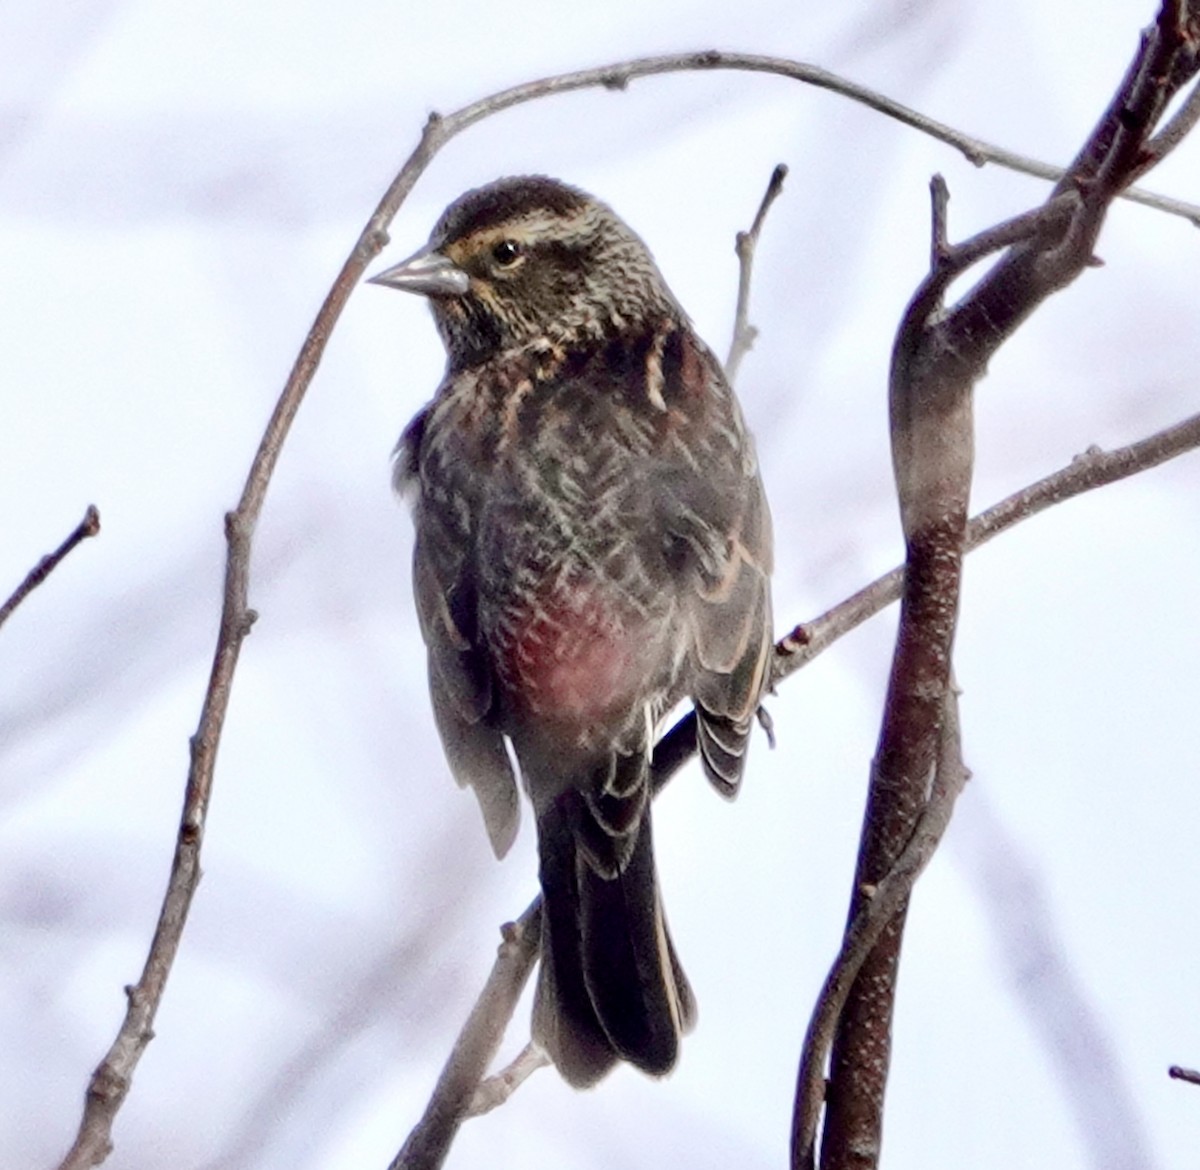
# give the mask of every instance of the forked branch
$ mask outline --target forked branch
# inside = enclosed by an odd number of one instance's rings
[[[873,890],[891,873],[930,801],[929,788],[942,731],[959,603],[973,457],[972,388],[1000,346],[1045,299],[1071,282],[1086,268],[1108,208],[1153,156],[1156,129],[1175,93],[1197,74],[1198,14],[1179,0],[1164,0],[1154,25],[1147,31],[1109,107],[1042,207],[954,248],[947,243],[945,185],[934,180],[931,269],[904,314],[893,352],[890,391],[893,460],[907,553],[899,626],[880,739],[871,776],[848,929],[865,913]],[[860,968],[839,1014],[831,1054],[820,1149],[821,1170],[869,1170],[879,1163],[898,967],[907,903],[902,899]],[[793,1125],[792,1165],[797,1170],[815,1166],[820,1080],[806,1048],[798,1083]],[[950,281],[1001,246],[1007,251],[973,289],[949,309],[942,302]]]
[[[815,66],[773,57],[708,51],[645,58],[534,81],[492,95],[445,116],[431,116],[417,146],[384,195],[345,262],[306,337],[255,453],[238,506],[226,518],[227,553],[220,630],[197,729],[191,741],[191,758],[173,861],[155,933],[139,981],[128,989],[127,1012],[112,1046],[92,1075],[75,1144],[60,1165],[61,1170],[76,1170],[100,1164],[111,1150],[112,1123],[128,1091],[135,1068],[153,1034],[153,1023],[180,941],[200,873],[200,851],[212,789],[215,763],[241,646],[256,618],[248,599],[251,542],[275,464],[334,327],[354,287],[387,240],[387,228],[420,176],[447,141],[484,119],[524,103],[592,86],[618,90],[641,78],[675,72],[729,70],[769,73],[839,93],[950,145],[979,165],[990,162],[1040,177],[1056,179],[1062,171],[984,143]],[[1200,224],[1200,206],[1130,189],[1124,196]],[[664,766],[689,754],[686,728],[671,735],[656,756]]]
[[[735,384],[742,360],[752,347],[758,331],[749,321],[749,302],[752,283],[754,258],[765,219],[772,205],[782,192],[783,184],[788,172],[786,165],[781,163],[775,167],[757,212],[749,230],[737,233],[736,248],[739,264],[739,281],[732,339],[725,365],[725,372],[730,385]]]

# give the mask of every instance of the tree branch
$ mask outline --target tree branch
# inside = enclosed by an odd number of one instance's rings
[[[932,268],[907,307],[894,347],[890,386],[893,461],[907,551],[900,619],[879,744],[872,771],[849,920],[851,929],[872,889],[891,871],[926,806],[937,752],[959,603],[973,457],[972,390],[998,348],[1048,296],[1072,282],[1088,264],[1108,206],[1144,163],[1146,145],[1175,91],[1197,71],[1192,30],[1185,28],[1178,4],[1164,0],[1156,24],[1147,32],[1110,106],[1043,207],[953,249],[946,244],[944,183],[934,180]],[[879,1163],[898,968],[907,904],[903,899],[858,971],[840,1014],[831,1053],[820,1161],[822,1170],[869,1170]],[[816,1104],[809,1097],[816,1075],[801,1067],[792,1133],[810,1142],[793,1144],[793,1167],[811,1167]],[[1007,252],[959,303],[946,311],[941,304],[951,280],[1001,245]]]
[[[1144,173],[1156,166],[1184,140],[1200,119],[1200,85],[1193,85],[1192,90],[1179,109],[1163,129],[1156,133],[1146,146],[1143,160],[1137,169],[1138,174]]]
[[[792,1159],[806,1170],[812,1170],[821,1108],[825,1094],[824,1071],[841,1013],[857,974],[889,923],[907,902],[916,881],[932,857],[949,824],[955,802],[969,776],[962,761],[957,691],[951,686],[945,693],[938,757],[930,794],[910,839],[887,875],[878,885],[862,890],[862,899],[845,933],[841,948],[824,983],[811,1017],[802,1050],[796,1095],[799,1106],[794,1114],[792,1144],[798,1154]]]
[[[815,66],[768,56],[706,51],[643,58],[530,82],[488,96],[445,116],[430,115],[418,144],[384,194],[338,274],[307,335],[261,439],[237,507],[226,516],[227,555],[220,630],[196,733],[191,740],[191,758],[175,851],[159,918],[140,979],[127,990],[128,1009],[114,1042],[90,1079],[78,1135],[59,1170],[79,1170],[100,1164],[110,1152],[112,1123],[129,1089],[133,1073],[153,1034],[153,1024],[200,876],[200,850],[212,788],[216,757],[241,647],[256,617],[248,602],[249,562],[252,538],[283,443],[321,359],[329,337],[356,283],[387,241],[387,227],[434,156],[453,137],[492,115],[542,97],[596,87],[620,90],[639,78],[675,72],[731,70],[774,74],[843,95],[952,146],[978,165],[990,162],[1035,176],[1054,179],[1062,171],[979,141]],[[1124,196],[1200,224],[1200,206],[1130,189]]]
[[[964,547],[970,552],[1021,522],[1071,498],[1143,472],[1200,447],[1200,413],[1129,445],[1106,452],[1093,445],[1063,468],[1014,493],[969,521]],[[899,565],[811,622],[798,626],[777,644],[773,678],[777,683],[813,660],[836,641],[899,598],[905,569]]]
[[[480,996],[462,1028],[423,1115],[392,1162],[388,1170],[421,1170],[442,1165],[461,1123],[471,1110],[477,1090],[502,1041],[504,1032],[539,953],[541,901],[539,896],[514,923],[507,924],[502,931],[503,938],[494,967]]]
[[[758,331],[749,321],[749,304],[754,258],[760,234],[770,207],[782,192],[783,184],[788,172],[786,165],[781,163],[775,167],[750,229],[737,234],[735,247],[739,263],[739,282],[732,338],[725,364],[725,372],[730,385],[735,384],[742,360],[752,347]]]
[[[930,274],[919,287],[903,317],[894,347],[889,387],[893,463],[907,552],[898,630],[880,737],[872,768],[847,930],[850,934],[918,829],[937,772],[940,746],[946,743],[951,651],[957,620],[974,451],[971,374],[961,366],[946,368],[931,360],[928,347],[941,316],[942,297],[951,280],[978,257],[1010,243],[1013,231],[996,230],[984,244],[970,240],[960,253],[946,244],[946,188],[939,176],[931,185],[933,215]],[[877,1165],[890,1054],[891,1022],[908,893],[901,891],[847,989],[838,988],[841,1007],[836,1019],[820,1023],[817,1034],[833,1031],[821,1158],[822,1168]],[[792,1166],[812,1170],[819,1104],[798,1094],[794,1108]],[[805,1066],[803,1053],[797,1094],[809,1092],[821,1072]],[[1038,230],[1040,220],[1023,217],[1016,225],[1018,239]]]
[[[521,1051],[516,1058],[497,1074],[489,1076],[480,1083],[473,1097],[467,1113],[468,1117],[480,1116],[504,1104],[508,1099],[532,1073],[551,1064],[548,1056],[531,1041]]]
[[[71,533],[55,551],[41,558],[37,565],[31,570],[13,593],[0,607],[0,627],[29,594],[45,580],[75,547],[85,539],[96,536],[100,530],[100,515],[94,505],[89,505],[83,518]]]

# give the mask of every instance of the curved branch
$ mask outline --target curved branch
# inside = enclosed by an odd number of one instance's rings
[[[727,379],[731,386],[735,384],[742,360],[751,349],[757,336],[757,329],[749,322],[749,305],[754,259],[760,235],[768,212],[781,193],[789,169],[781,162],[774,169],[750,229],[737,234],[735,247],[739,263],[739,280],[733,332],[729,351],[724,366]]]
[[[508,1099],[533,1072],[551,1065],[550,1058],[531,1040],[503,1070],[482,1080],[474,1095],[467,1113],[468,1117],[480,1116],[504,1104]]]
[[[963,766],[957,692],[952,686],[945,693],[937,766],[928,800],[908,842],[887,875],[878,885],[863,891],[862,901],[844,934],[841,948],[823,985],[812,1014],[803,1045],[795,1100],[800,1104],[794,1117],[793,1148],[801,1151],[800,1163],[811,1168],[824,1094],[824,1072],[841,1012],[860,969],[886,928],[908,900],[917,879],[932,858],[950,822],[954,804],[970,774]]]
[[[960,251],[947,245],[945,222],[947,191],[937,177],[931,185],[933,220],[930,274],[917,289],[901,321],[893,351],[889,383],[891,447],[906,554],[899,621],[878,746],[872,764],[847,930],[853,936],[856,921],[870,914],[874,893],[900,862],[933,798],[930,782],[959,766],[937,767],[951,737],[945,720],[954,707],[950,697],[951,652],[958,618],[974,453],[972,392],[977,370],[944,356],[937,346],[943,294],[953,278],[989,250],[1010,245],[1009,232],[992,232],[985,248],[969,240]],[[822,1168],[874,1167],[878,1163],[890,1054],[894,993],[911,881],[898,890],[893,908],[878,922],[874,940],[857,961],[857,970],[837,991],[837,1017],[820,1021],[820,1031],[829,1033],[830,1078],[823,1094],[826,1112],[821,1144]],[[803,1095],[814,1091],[813,1052],[805,1045],[793,1116],[792,1166],[797,1170],[813,1168],[820,1101]],[[1037,220],[1020,224],[1019,240],[1038,228]]]
[[[934,769],[959,607],[973,457],[972,392],[995,352],[1044,300],[1073,281],[1086,268],[1110,204],[1139,171],[1156,128],[1176,91],[1197,73],[1194,32],[1185,20],[1181,0],[1163,0],[1156,23],[1146,32],[1110,104],[1043,208],[1000,228],[954,250],[946,245],[944,183],[934,181],[933,269],[911,300],[896,337],[890,380],[892,450],[907,556],[900,618],[878,749],[872,771],[850,912],[852,926],[868,894],[891,870],[929,801],[928,782]],[[880,1159],[897,977],[907,904],[903,899],[857,972],[839,1015],[831,1052],[820,1157],[821,1170],[870,1170]],[[811,1168],[819,1103],[800,1095],[795,1102],[792,1159],[797,1170]],[[1008,249],[973,289],[949,310],[941,305],[950,280],[999,244]],[[814,1092],[811,1078],[800,1077],[798,1093]]]
[[[992,164],[1037,178],[1057,182],[1066,172],[1065,168],[1051,165],[975,138],[863,86],[816,66],[783,58],[757,54],[706,50],[648,57],[555,76],[502,90],[444,117],[432,114],[425,134],[438,127],[434,151],[459,132],[490,115],[545,96],[599,87],[623,91],[632,80],[680,72],[724,70],[772,74],[841,95],[948,145],[976,166]],[[1200,227],[1200,205],[1130,187],[1121,197],[1188,220]],[[420,156],[425,138],[404,168],[417,164],[414,180],[429,162]]]
[[[387,227],[422,173],[446,142],[487,117],[543,97],[596,87],[620,90],[639,78],[677,72],[727,70],[773,74],[840,94],[954,147],[978,166],[990,162],[1037,177],[1055,179],[1063,171],[985,143],[816,66],[764,55],[704,51],[643,58],[542,79],[500,91],[445,116],[431,115],[415,148],[383,196],[337,276],[306,337],[260,441],[237,507],[226,516],[227,554],[220,631],[196,733],[191,740],[191,758],[175,852],[154,937],[139,981],[127,990],[128,1008],[115,1040],[90,1080],[77,1138],[58,1170],[79,1170],[100,1164],[111,1150],[111,1126],[130,1086],[132,1075],[153,1034],[153,1024],[200,876],[199,858],[218,749],[240,649],[256,617],[248,602],[249,562],[252,537],[280,451],[341,312],[368,265],[387,242]],[[1200,224],[1200,206],[1130,189],[1123,196]]]
[[[541,902],[540,895],[514,923],[507,924],[502,931],[503,938],[493,969],[453,1047],[421,1119],[391,1163],[388,1170],[421,1170],[442,1165],[461,1123],[471,1111],[479,1085],[496,1054],[507,1025],[539,953]]]

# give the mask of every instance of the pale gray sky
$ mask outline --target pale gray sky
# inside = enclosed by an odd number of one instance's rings
[[[824,64],[974,134],[1051,161],[1068,159],[1111,93],[1154,6],[1132,0],[817,4],[772,2],[559,5],[548,0],[318,3],[7,0],[0,17],[0,594],[96,502],[105,526],[4,627],[0,648],[0,1170],[52,1165],[74,1134],[86,1078],[112,1037],[157,915],[218,616],[223,512],[234,504],[260,432],[317,304],[427,115],[532,77],[652,52],[710,47],[757,50]],[[521,911],[536,887],[530,819],[509,860],[493,862],[474,802],[450,783],[428,711],[408,578],[409,522],[390,492],[388,454],[403,425],[434,389],[444,360],[428,314],[418,302],[370,286],[355,292],[286,447],[257,535],[250,602],[262,615],[244,650],[220,757],[201,886],[156,1032],[116,1128],[113,1167],[323,1170],[386,1165],[415,1119],[492,959],[499,923]],[[1054,1167],[1128,1166],[1190,1168],[1200,1145],[1199,1091],[1166,1080],[1168,1063],[1200,1063],[1195,892],[1200,886],[1200,622],[1200,463],[1196,455],[1041,517],[970,558],[958,654],[967,760],[975,773],[944,851],[920,883],[906,940],[885,1148],[887,1169]],[[955,236],[1039,201],[1041,183],[964,163],[949,151],[846,101],[775,78],[707,72],[558,98],[479,124],[437,159],[394,224],[392,261],[423,240],[440,209],[466,187],[514,171],[550,172],[603,196],[645,237],[702,333],[723,352],[737,283],[733,245],[778,160],[792,173],[762,237],[752,311],[762,334],[739,379],[776,516],[778,626],[812,617],[897,561],[901,550],[887,454],[885,378],[894,325],[927,260],[929,174],[946,173]],[[672,931],[700,1001],[700,1022],[673,1077],[656,1084],[625,1068],[585,1095],[542,1071],[500,1111],[464,1126],[450,1167],[764,1167],[784,1164],[799,1038],[841,931],[895,615],[878,618],[790,682],[772,704],[780,747],[755,742],[742,798],[727,806],[689,769],[656,807],[655,837]],[[1200,327],[1195,229],[1141,208],[1120,207],[1100,240],[1105,265],[1056,298],[1002,352],[979,391],[977,505],[984,506],[1096,444],[1115,447],[1197,410]],[[1112,1109],[1093,1112],[1061,1075],[1028,930],[1049,932],[1111,1055]],[[1200,200],[1200,140],[1153,177],[1155,188]],[[528,1035],[520,1012],[506,1052]]]

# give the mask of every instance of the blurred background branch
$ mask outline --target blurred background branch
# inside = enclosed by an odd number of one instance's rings
[[[111,1037],[112,1002],[152,914],[177,752],[193,716],[218,550],[212,524],[264,411],[257,390],[290,359],[317,288],[395,143],[396,111],[544,73],[550,61],[605,57],[679,37],[680,17],[644,36],[647,13],[613,14],[570,49],[566,22],[545,29],[552,52],[506,41],[513,17],[473,9],[472,35],[416,4],[392,37],[384,9],[331,23],[303,2],[263,24],[216,8],[183,20],[109,0],[67,17],[22,0],[0,13],[0,208],[7,282],[0,373],[13,404],[3,432],[7,550],[23,527],[38,537],[59,494],[104,491],[106,534],[84,585],[56,576],[69,601],[47,622],[32,606],[4,630],[12,659],[0,733],[6,809],[0,900],[8,943],[5,1149],[14,1166],[52,1163],[81,1069]],[[417,404],[397,403],[396,368],[425,360],[396,315],[387,319],[388,351],[371,352],[368,304],[326,355],[329,392],[309,405],[255,546],[255,592],[266,613],[222,750],[224,820],[160,1028],[164,1038],[120,1124],[122,1161],[157,1167],[164,1147],[200,1165],[250,1099],[262,1122],[228,1157],[264,1167],[379,1163],[401,1111],[418,1111],[441,1053],[434,1046],[475,977],[461,956],[527,892],[510,871],[473,870],[471,817],[429,890],[428,819],[460,816],[436,756],[422,747],[428,718],[404,679],[403,525],[383,490],[387,432]],[[753,79],[737,90],[659,84],[608,118],[576,97],[445,156],[432,205],[507,168],[544,169],[579,179],[637,217],[665,263],[700,272],[683,299],[716,322],[729,310],[704,304],[715,264],[689,204],[648,195],[703,188],[706,227],[757,194],[740,189],[755,142],[790,142],[806,178],[780,229],[789,244],[761,256],[760,341],[745,368],[750,418],[778,501],[787,613],[812,612],[811,592],[836,595],[895,559],[874,440],[880,340],[916,266],[902,204],[928,159],[823,101],[783,106]],[[860,735],[841,732],[843,681],[871,693],[874,633],[845,644],[821,676],[819,720],[808,683],[787,688],[774,705],[783,745],[715,839],[705,836],[708,813],[678,786],[685,830],[672,862],[688,883],[712,948],[704,1023],[679,1074],[654,1092],[621,1077],[566,1109],[552,1078],[541,1078],[461,1141],[460,1156],[500,1165],[631,1164],[686,1139],[692,1164],[778,1164],[767,1143],[786,1105],[771,1095],[798,1035],[796,987],[819,986],[826,889]],[[1086,56],[1038,34],[1044,8],[1005,18],[932,2],[847,15],[867,35],[821,41],[835,14],[810,7],[687,13],[693,43],[765,36],[811,58],[844,61],[916,104],[1058,158],[1094,88],[1116,20],[1085,12],[1073,27],[1096,26]],[[1194,366],[1183,247],[1145,216],[1105,240],[1109,293],[1076,298],[1049,338],[1022,330],[1027,355],[995,369],[1020,429],[989,428],[1007,484],[1030,481],[1083,434],[1108,444],[1182,414]],[[1174,558],[1134,639],[1121,637],[1111,685],[1153,677],[1163,723],[1137,727],[1139,778],[1163,823],[1141,836],[1154,856],[1071,885],[1070,850],[1043,849],[1074,923],[1119,879],[1123,897],[1173,861],[1167,906],[1189,863],[1170,830],[1194,823],[1185,791],[1162,782],[1187,725],[1188,675],[1142,661],[1188,559],[1190,481],[1178,469],[1127,492],[1034,527],[980,569],[975,617],[986,624],[989,585],[1004,582],[1003,624],[1023,597],[1005,569],[1055,531],[1054,568],[1119,541],[1121,575],[1158,552]],[[422,936],[437,1000],[399,963],[392,1025],[308,1048],[294,1038],[344,1026],[339,997],[354,987],[351,940],[387,958],[390,938],[425,929],[419,909],[447,887],[476,899],[473,925]],[[1030,1090],[1019,1104],[975,1092],[970,1112],[1021,1113],[971,1165],[1014,1165],[1003,1144],[1058,1134],[1033,1055],[1015,1078],[998,1056],[989,1073]],[[1130,941],[1118,961],[1080,964],[1082,980],[1131,986],[1150,916],[1108,900],[1105,913]],[[1067,830],[1080,846],[1105,827],[1105,778],[1090,771]],[[1004,1025],[1003,998],[984,968],[972,986],[976,1047]],[[1054,823],[1040,791],[1035,822],[1019,814],[1043,777],[1004,770],[1019,839]],[[784,638],[777,666],[796,669],[835,637],[818,621]],[[964,1116],[919,1134],[920,1161],[972,1141]],[[738,955],[762,1011],[732,1017],[721,999]],[[1005,678],[1004,642],[1019,656],[1028,625],[1018,619],[992,649],[986,679]],[[950,963],[965,953],[953,914],[938,916],[910,949],[952,934]],[[1155,1028],[1123,1016],[1122,1057],[1154,1047]],[[313,1096],[259,1100],[276,1064]],[[765,886],[737,861],[749,818],[756,869],[782,857]],[[1164,932],[1151,977],[1195,966],[1165,957],[1183,941]],[[30,645],[60,651],[55,672],[24,670]],[[920,1110],[919,1098],[892,1123],[895,1156]],[[936,866],[922,898],[953,894],[954,874]],[[1106,614],[1131,614],[1106,564]],[[948,1052],[940,1005],[922,1052]],[[1158,1115],[1156,1139],[1179,1144],[1182,1122]],[[1190,624],[1178,619],[1169,654],[1185,661]],[[702,163],[674,148],[703,127]],[[1079,781],[1062,769],[1052,787],[1069,803]],[[295,921],[262,896],[278,880]],[[986,716],[975,711],[972,758],[984,750]],[[969,214],[999,218],[989,188]],[[728,1113],[712,1118],[707,1088],[717,1084]],[[1090,454],[1080,464],[1108,476],[1117,466]],[[1077,629],[1078,596],[1057,624]],[[1065,710],[1052,742],[1072,743]],[[397,36],[413,69],[395,70]],[[993,743],[1014,740],[1001,713]],[[889,585],[856,603],[882,607]],[[1022,397],[1040,379],[1055,392]],[[760,976],[789,971],[785,989]]]
[[[0,606],[0,627],[25,598],[46,579],[72,550],[85,539],[97,535],[100,530],[100,516],[95,506],[89,504],[84,517],[71,533],[55,551],[41,558],[16,589]]]

